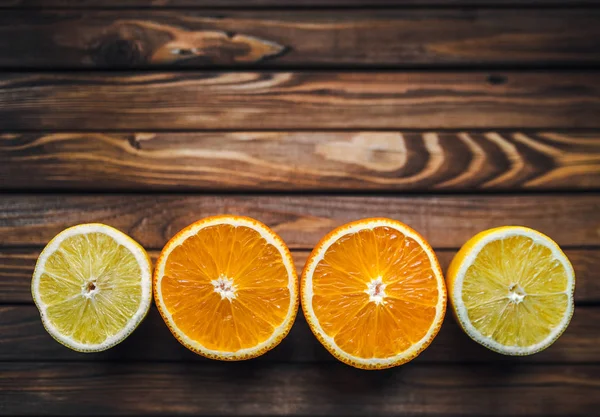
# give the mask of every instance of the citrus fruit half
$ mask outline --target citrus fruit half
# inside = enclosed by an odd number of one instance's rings
[[[337,228],[323,238],[309,256],[302,275],[301,285],[302,307],[310,328],[322,344],[337,358],[343,362],[361,369],[378,369],[391,367],[410,361],[429,345],[437,333],[444,318],[446,303],[446,291],[443,277],[435,254],[424,238],[411,228],[400,222],[383,218],[372,218],[353,222]]]
[[[569,324],[574,308],[573,296],[575,284],[574,271],[568,259],[556,243],[542,233],[525,227],[508,226],[488,230],[477,234],[466,243],[455,256],[448,270],[447,281],[451,303],[459,323],[465,332],[475,341],[497,352],[508,355],[526,355],[535,353],[548,347],[560,336]]]
[[[109,226],[101,224],[82,224],[64,230],[51,240],[39,255],[32,280],[32,296],[40,312],[43,324],[52,337],[64,345],[74,350],[84,352],[96,352],[110,348],[125,339],[138,325],[147,314],[152,300],[152,285],[151,262],[145,250],[127,235]]]
[[[288,333],[294,321],[298,307],[298,280],[289,250],[279,236],[265,225],[251,218],[232,216],[217,216],[203,219],[184,228],[168,242],[160,254],[155,271],[155,300],[162,317],[173,334],[184,346],[199,354],[210,358],[224,360],[241,360],[256,357],[275,347]]]

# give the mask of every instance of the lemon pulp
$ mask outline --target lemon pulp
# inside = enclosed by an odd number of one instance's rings
[[[111,236],[101,232],[94,232],[73,234],[63,240],[49,253],[45,254],[52,243],[42,253],[34,276],[33,293],[48,331],[62,343],[76,350],[102,350],[119,342],[131,332],[147,312],[150,304],[150,265],[144,250],[129,238],[116,230],[111,230],[130,242],[125,246]],[[131,243],[139,247],[132,249],[143,252],[144,262],[140,263],[140,254],[136,257],[132,251]]]
[[[527,348],[542,344],[558,329],[564,325],[565,315],[572,310],[571,300],[573,288],[570,273],[549,247],[534,241],[530,236],[515,235],[491,241],[483,247],[465,273],[462,288],[462,299],[471,325],[483,336],[502,346],[513,347],[518,354],[519,348]]]

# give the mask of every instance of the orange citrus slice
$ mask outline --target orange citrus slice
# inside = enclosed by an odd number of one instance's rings
[[[256,357],[275,347],[288,333],[294,321],[298,307],[298,280],[289,250],[279,236],[265,225],[251,218],[232,216],[217,216],[203,219],[186,227],[170,240],[163,249],[157,262],[154,278],[155,300],[161,315],[174,336],[187,348],[206,357],[223,360],[241,360]]]
[[[450,300],[459,323],[465,332],[475,341],[497,352],[508,355],[529,355],[540,351],[551,345],[566,329],[573,314],[575,278],[571,263],[558,245],[547,236],[530,228],[515,226],[505,226],[484,231],[474,236],[463,246],[454,258],[448,270],[447,278]]]
[[[422,236],[401,222],[383,218],[374,218],[352,222],[334,230],[322,239],[312,252],[303,271],[301,283],[302,307],[311,329],[322,344],[337,358],[343,362],[361,369],[380,369],[396,366],[412,360],[429,345],[439,330],[444,317],[446,305],[446,291],[443,276],[434,252]]]

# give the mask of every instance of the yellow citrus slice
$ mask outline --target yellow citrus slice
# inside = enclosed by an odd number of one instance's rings
[[[308,258],[301,281],[302,306],[310,328],[322,344],[337,358],[343,362],[361,369],[380,369],[400,365],[413,359],[429,345],[439,330],[444,317],[446,305],[446,291],[443,277],[435,254],[424,238],[411,228],[400,222],[383,218],[374,218],[352,222],[334,230],[322,239]]]
[[[241,360],[256,357],[275,347],[288,334],[296,315],[298,307],[298,280],[289,250],[279,236],[265,225],[251,218],[232,216],[216,216],[201,220],[186,227],[170,240],[161,252],[155,271],[155,301],[162,316],[173,335],[188,349],[206,357],[223,360]]]
[[[101,224],[82,224],[64,230],[51,240],[39,256],[32,279],[32,296],[40,312],[43,324],[52,337],[64,345],[74,350],[84,352],[95,352],[107,349],[121,342],[136,328],[148,312],[152,298],[152,283],[151,262],[146,252],[139,244],[123,233],[109,226]]]
[[[574,271],[568,259],[556,243],[538,231],[524,227],[506,226],[481,232],[469,240],[455,256],[448,270],[447,281],[450,299],[457,319],[464,331],[475,341],[497,352],[508,355],[529,355],[540,351],[551,345],[567,328],[574,310],[573,296],[575,284]]]

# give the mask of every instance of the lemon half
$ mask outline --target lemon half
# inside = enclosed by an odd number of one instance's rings
[[[527,227],[507,226],[481,232],[469,240],[460,250],[451,263],[447,276],[449,296],[455,315],[464,331],[475,341],[497,352],[508,355],[529,355],[543,350],[552,344],[565,331],[573,315],[575,279],[573,268],[567,257],[556,243],[546,235]]]
[[[124,340],[139,324],[148,312],[152,298],[151,261],[143,248],[127,235],[109,226],[101,224],[82,224],[64,230],[51,240],[39,256],[32,279],[32,296],[40,312],[43,324],[52,337],[64,345],[74,350],[84,352],[95,352],[105,350]]]

